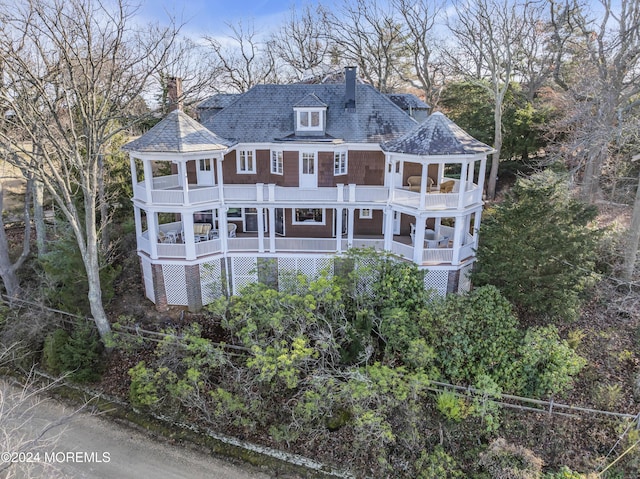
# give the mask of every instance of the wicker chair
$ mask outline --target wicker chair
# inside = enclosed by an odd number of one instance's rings
[[[440,193],[450,193],[452,192],[455,185],[455,181],[453,180],[449,180],[442,182],[440,185]]]

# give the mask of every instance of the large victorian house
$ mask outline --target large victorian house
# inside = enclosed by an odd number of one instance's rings
[[[253,281],[278,283],[278,279],[295,272],[313,276],[334,265],[333,259],[350,248],[367,247],[387,251],[426,270],[425,286],[442,294],[469,290],[468,274],[474,262],[480,222],[486,157],[491,148],[468,135],[441,113],[426,114],[426,105],[411,95],[383,95],[371,86],[357,82],[355,68],[346,68],[344,84],[259,85],[240,95],[217,95],[199,105],[200,123],[176,109],[141,137],[124,146],[130,154],[137,243],[147,297],[159,307],[181,304],[195,310],[223,294],[232,294]]]

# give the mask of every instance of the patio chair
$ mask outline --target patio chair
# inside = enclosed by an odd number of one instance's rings
[[[450,193],[452,192],[455,185],[455,181],[453,180],[449,180],[442,182],[440,185],[440,193]]]
[[[159,231],[158,236],[158,242],[161,243],[175,243],[175,239],[171,236],[167,235],[164,231]]]
[[[408,187],[410,191],[414,191],[419,192],[421,184],[421,176],[411,176],[407,178]],[[427,192],[430,192],[432,187],[434,184],[433,178],[427,177]]]

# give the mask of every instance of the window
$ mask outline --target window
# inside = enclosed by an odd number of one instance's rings
[[[315,153],[303,152],[302,155],[302,173],[305,174],[311,175],[315,174]]]
[[[251,174],[256,173],[255,167],[254,154],[254,150],[238,150],[237,163],[237,172],[241,174]]]
[[[334,176],[343,175],[347,174],[347,152],[335,152],[334,157]]]
[[[211,171],[211,160],[209,159],[200,159],[199,162],[199,170],[202,171]]]
[[[323,110],[297,110],[297,129],[301,130],[320,131],[324,129],[323,120]]]
[[[359,218],[362,219],[371,219],[373,218],[373,214],[372,209],[360,209],[359,212]]]
[[[312,208],[296,208],[295,212],[293,224],[310,224],[323,225],[325,224],[324,217],[324,209]]]
[[[271,173],[276,174],[283,175],[283,151],[271,151]]]

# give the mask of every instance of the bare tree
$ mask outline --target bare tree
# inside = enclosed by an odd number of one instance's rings
[[[236,24],[226,24],[231,32],[227,38],[222,39],[209,36],[206,39],[218,64],[217,68],[220,72],[220,81],[229,88],[241,93],[260,83],[277,83],[277,76],[276,65],[272,50],[265,42],[260,40],[260,36],[251,22],[248,26],[240,22]]]
[[[609,0],[599,0],[603,13],[597,21],[590,20],[583,5],[571,2],[564,9],[563,23],[557,22],[556,31],[572,33],[572,42],[578,47],[569,52],[564,46],[569,33],[555,35],[557,58],[557,63],[563,63],[563,72],[570,72],[559,82],[566,89],[567,101],[572,107],[563,121],[571,133],[566,142],[576,158],[575,163],[583,169],[582,196],[585,201],[594,201],[600,196],[601,176],[625,126],[640,104],[638,97],[640,90],[640,2],[636,0],[623,0],[615,3]]]
[[[127,127],[128,110],[143,94],[151,76],[158,70],[162,51],[167,51],[177,33],[174,27],[164,28],[153,26],[143,29],[131,22],[134,11],[124,0],[116,0],[111,8],[100,2],[86,2],[82,0],[31,0],[27,2],[5,2],[0,8],[0,59],[4,66],[4,87],[0,92],[0,103],[3,111],[12,111],[13,115],[3,118],[6,126],[0,130],[0,144],[7,151],[16,152],[9,157],[16,165],[40,180],[73,230],[88,278],[88,297],[92,315],[102,339],[111,331],[103,306],[100,279],[100,255],[97,204],[100,160],[112,137]],[[27,146],[37,145],[38,155]]]
[[[404,21],[407,29],[406,48],[409,56],[410,74],[406,74],[400,69],[401,78],[415,87],[420,88],[423,92],[426,101],[433,109],[437,106],[444,84],[446,67],[435,58],[437,50],[434,34],[436,22],[442,11],[444,5],[436,0],[393,0],[393,6],[397,9]]]
[[[32,195],[33,187],[33,180],[28,178],[26,188],[24,204],[24,228],[23,243],[21,252],[17,259],[12,262],[10,255],[8,239],[5,230],[5,224],[3,215],[0,215],[0,274],[7,294],[11,299],[18,298],[21,294],[21,287],[17,276],[17,272],[27,259],[30,253],[31,224],[30,223],[30,199]],[[0,180],[0,211],[4,212],[4,194],[2,182]]]
[[[531,30],[537,27],[541,13],[540,8],[527,0],[464,0],[455,4],[455,17],[448,24],[453,35],[454,47],[449,53],[448,58],[455,70],[466,79],[476,83],[486,89],[492,98],[494,106],[494,148],[487,186],[487,196],[490,200],[495,197],[500,155],[503,141],[502,120],[505,96],[508,90],[523,52],[522,40],[529,37]]]
[[[398,62],[403,61],[406,32],[403,22],[391,6],[385,6],[377,0],[343,0],[342,4],[334,10],[323,6],[321,8],[328,38],[332,44],[333,51],[338,52],[341,60],[358,66],[360,74],[371,84],[383,93],[392,92],[398,85],[398,79],[395,74]]]
[[[307,77],[319,75],[325,71],[329,64],[329,44],[322,26],[321,17],[318,11],[307,4],[303,8],[301,12],[292,7],[288,18],[283,24],[272,36],[269,44],[274,54],[284,65],[292,70],[292,80],[301,80]]]
[[[640,245],[640,173],[638,179],[638,184],[636,188],[636,194],[632,214],[632,220],[629,228],[622,273],[622,279],[628,281],[632,280],[637,258],[638,249]],[[640,161],[640,154],[634,156],[633,161]]]

